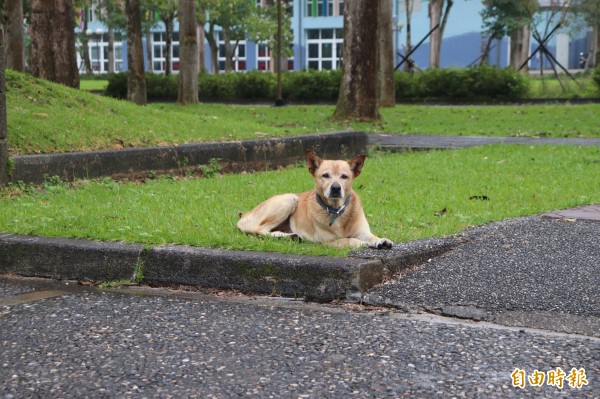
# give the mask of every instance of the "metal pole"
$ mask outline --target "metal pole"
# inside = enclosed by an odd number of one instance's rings
[[[277,55],[276,59],[277,75],[277,97],[275,101],[275,106],[283,106],[284,104],[282,97],[281,67],[281,57],[282,35],[282,27],[281,21],[282,17],[281,12],[281,0],[277,0]]]

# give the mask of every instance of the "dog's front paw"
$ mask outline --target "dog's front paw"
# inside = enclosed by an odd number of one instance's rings
[[[393,245],[393,242],[386,238],[381,238],[379,240],[369,244],[370,249],[371,248],[380,249],[391,249]]]

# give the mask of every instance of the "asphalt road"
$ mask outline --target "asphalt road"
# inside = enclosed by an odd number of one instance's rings
[[[512,219],[468,231],[465,243],[425,264],[406,271],[398,278],[370,290],[363,300],[367,303],[377,305],[385,304],[411,311],[429,312],[447,316],[489,321],[506,325],[523,326],[600,337],[600,222],[566,219],[553,219],[536,217]]]
[[[559,397],[572,398],[597,398],[600,394],[600,338],[541,330],[505,327],[494,324],[433,315],[405,313],[387,308],[372,308],[349,304],[321,305],[271,298],[133,289],[105,291],[70,283],[0,277],[0,398],[170,398],[350,398],[393,397],[424,398],[480,397],[485,398]],[[511,375],[515,370],[527,377],[538,371],[544,374],[545,380],[539,388],[524,380],[524,388],[514,387]],[[548,382],[558,371],[564,370],[564,377]],[[556,386],[562,380],[562,389]]]

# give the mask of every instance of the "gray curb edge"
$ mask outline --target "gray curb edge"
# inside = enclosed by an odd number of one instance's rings
[[[13,166],[10,175],[10,182],[43,183],[46,176],[57,176],[65,181],[113,176],[134,178],[152,171],[170,171],[210,164],[211,159],[219,159],[221,167],[227,171],[263,169],[294,164],[304,159],[304,152],[309,149],[314,149],[323,157],[331,159],[350,158],[366,151],[368,144],[368,135],[364,132],[333,132],[328,133],[268,139],[238,141],[234,142],[214,142],[196,143],[167,147],[133,148],[111,151],[99,151],[17,156],[11,158]]]
[[[38,237],[0,233],[0,272],[24,276],[85,281],[107,281],[132,280],[140,267],[143,275],[142,284],[165,286],[174,285],[189,285],[207,288],[232,289],[247,292],[295,297],[301,297],[307,300],[322,302],[346,298],[355,299],[368,289],[383,282],[392,274],[449,250],[459,244],[458,240],[425,240],[397,245],[392,251],[361,250],[345,258],[225,250],[179,246],[158,246],[147,249],[138,245],[59,238]]]

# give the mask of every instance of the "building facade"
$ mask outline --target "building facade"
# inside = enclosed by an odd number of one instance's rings
[[[335,70],[341,66],[343,35],[343,16],[344,0],[293,0],[291,23],[293,35],[293,55],[287,62],[287,70]],[[449,16],[442,44],[441,67],[466,67],[477,63],[487,38],[482,31],[482,19],[480,13],[483,7],[482,1],[455,0]],[[591,33],[586,29],[575,35],[565,27],[559,27],[545,45],[565,68],[574,69],[579,67],[581,55],[590,49]],[[80,26],[75,30],[86,35],[93,73],[106,73],[108,69],[108,30],[98,19],[94,10],[89,11],[87,30]],[[426,0],[412,0],[411,36],[413,48],[422,41],[410,56],[419,68],[427,68],[429,63],[429,42],[427,35],[430,29]],[[266,71],[273,70],[273,60],[271,52],[266,44],[240,41],[235,52],[233,70],[240,72],[256,70]],[[159,22],[143,40],[144,44],[146,70],[155,73],[165,73],[167,56],[166,35],[163,23]],[[393,28],[394,46],[398,54],[406,54],[406,17],[405,0],[393,0]],[[507,37],[493,43],[488,62],[503,68],[508,65],[510,42]],[[114,70],[118,72],[127,70],[126,41],[124,33],[116,32],[114,50]],[[540,12],[533,30],[543,37],[558,24],[558,16],[551,17],[551,12]],[[171,70],[176,74],[179,69],[179,50],[178,23],[175,21],[171,54]],[[532,36],[530,53],[535,53],[529,63],[529,68],[550,67],[549,61],[539,52],[535,52],[539,44]],[[222,32],[217,29],[215,33],[218,44],[218,72],[225,70],[225,45]],[[202,32],[198,32],[204,47],[203,65],[207,71],[213,72],[211,64],[211,50]],[[540,6],[549,10],[561,0],[540,0]],[[80,71],[85,72],[84,64],[79,56]],[[257,5],[264,5],[265,0],[257,0]],[[402,57],[398,55],[396,61],[398,65]]]

